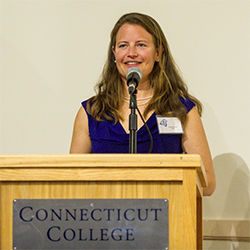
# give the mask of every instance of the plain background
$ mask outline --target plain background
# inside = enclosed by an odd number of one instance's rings
[[[216,191],[213,196],[204,198],[204,219],[226,219],[247,220],[250,215],[250,111],[250,2],[238,0],[232,1],[200,1],[126,0],[61,0],[26,0],[2,0],[0,4],[1,32],[1,40],[0,130],[0,154],[68,154],[74,119],[81,102],[94,94],[94,86],[100,75],[106,58],[110,32],[119,17],[128,12],[141,12],[151,15],[159,22],[167,38],[173,55],[189,87],[190,92],[198,98],[204,105],[203,121],[211,150],[218,183]]]

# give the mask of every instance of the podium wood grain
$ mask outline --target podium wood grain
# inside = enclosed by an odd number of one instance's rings
[[[152,154],[148,155],[142,154],[83,154],[81,155],[4,155],[0,156],[0,249],[5,250],[12,249],[12,203],[14,199],[57,199],[112,198],[116,199],[123,198],[164,198],[169,200],[169,249],[202,249],[202,188],[206,186],[206,177],[204,168],[198,155],[181,155]]]

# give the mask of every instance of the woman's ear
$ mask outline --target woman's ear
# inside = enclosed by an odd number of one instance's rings
[[[164,50],[163,46],[162,45],[160,46],[156,49],[156,60],[154,61],[159,62],[159,60],[161,56],[161,55]]]
[[[112,45],[112,50],[114,57],[114,63],[116,63],[115,51],[115,47],[113,46]]]

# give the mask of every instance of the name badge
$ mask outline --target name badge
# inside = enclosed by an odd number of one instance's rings
[[[158,128],[160,134],[182,134],[184,133],[183,129],[182,124],[178,118],[176,117],[157,116],[156,116]]]

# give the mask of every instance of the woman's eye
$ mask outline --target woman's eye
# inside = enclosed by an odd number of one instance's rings
[[[126,44],[121,44],[117,47],[122,48],[126,47]]]
[[[138,47],[145,47],[146,45],[142,43],[138,44]]]

